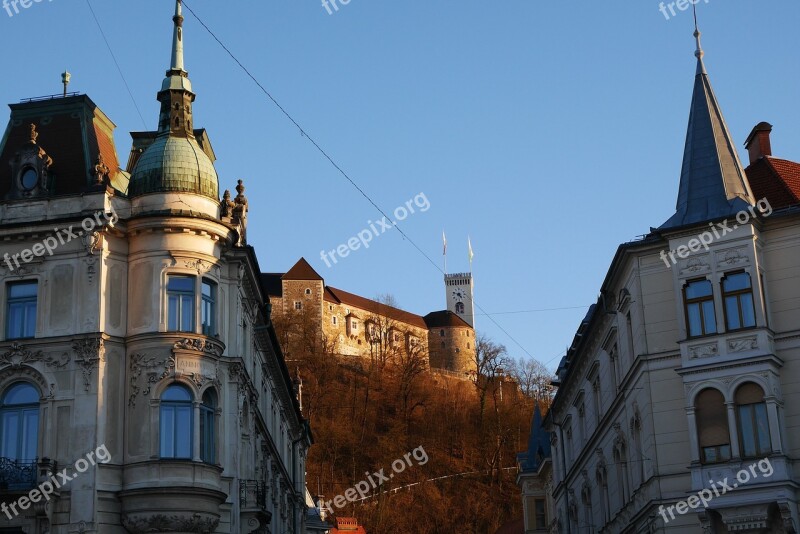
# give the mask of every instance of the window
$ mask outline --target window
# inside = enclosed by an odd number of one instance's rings
[[[445,336],[445,332],[444,329],[441,329],[440,332],[440,337],[444,337]]]
[[[6,338],[10,340],[14,339],[31,338],[35,336],[36,325],[38,282],[33,281],[10,283],[7,287],[8,292],[7,311]]]
[[[300,309],[301,311],[303,306],[301,301],[295,301],[294,304],[294,309],[299,311]]]
[[[20,463],[33,463],[37,460],[40,394],[37,389],[25,382],[19,382],[10,386],[3,395],[0,405],[0,457]]]
[[[710,281],[704,279],[702,280],[690,281],[684,288],[684,296],[688,336],[693,337],[717,333],[717,330],[712,285]]]
[[[592,382],[592,386],[594,399],[594,405],[595,411],[596,423],[599,424],[601,418],[602,412],[602,395],[599,376],[594,378]]]
[[[195,328],[195,278],[190,276],[169,276],[167,288],[168,306],[168,330],[182,332],[194,332]]]
[[[191,459],[192,455],[192,421],[193,415],[192,396],[189,390],[185,387],[177,384],[173,384],[167,388],[161,398],[160,417],[160,458]]]
[[[464,314],[465,312],[465,307],[463,303],[461,302],[457,302],[455,307],[456,309],[456,313],[459,314]]]
[[[337,318],[338,317],[334,316],[332,318],[332,323],[334,326],[338,324],[337,322]]]
[[[535,530],[547,530],[547,523],[546,504],[544,499],[535,499],[534,502],[535,526]]]
[[[216,395],[213,390],[208,390],[203,396],[203,401],[200,408],[200,418],[201,460],[206,463],[211,464],[216,464],[216,448],[215,427]]]
[[[310,296],[312,293],[311,289],[310,288],[306,288],[305,290],[305,294],[306,296]]]
[[[763,390],[757,385],[753,383],[748,383],[739,387],[736,392],[735,399],[738,419],[740,444],[742,456],[748,458],[763,457],[771,452],[769,425]]]
[[[727,411],[722,393],[715,389],[710,388],[703,391],[698,395],[695,401],[695,412],[699,445],[702,463],[706,464],[722,462],[729,460],[731,456],[730,437],[728,424]]]
[[[356,320],[352,320],[352,329],[353,331],[357,331],[358,329],[358,323]]]
[[[722,281],[724,306],[727,328],[729,331],[752,327],[756,326],[754,302],[750,275],[744,271],[739,273],[727,274]]]
[[[217,290],[217,286],[214,282],[207,280],[203,280],[202,287],[202,334],[209,336],[213,336],[217,334],[216,329],[216,312]]]

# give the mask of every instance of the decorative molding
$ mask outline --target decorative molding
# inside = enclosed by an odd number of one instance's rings
[[[220,518],[216,515],[208,513],[185,512],[181,513],[166,514],[154,513],[149,514],[139,513],[122,515],[122,525],[130,532],[134,534],[140,534],[160,532],[188,532],[202,534],[214,532],[219,524]]]
[[[173,349],[177,349],[188,350],[210,354],[221,357],[224,351],[224,347],[221,342],[215,341],[210,339],[198,338],[185,338],[178,341],[173,345]]]
[[[689,348],[689,353],[690,359],[696,359],[712,357],[718,355],[718,346],[716,342],[714,343],[694,346]]]
[[[59,357],[55,357],[51,355],[46,356],[41,350],[34,352],[25,348],[25,346],[15,341],[8,350],[0,356],[0,366],[9,364],[12,368],[17,369],[25,365],[37,362],[43,362],[49,367],[63,368],[69,361],[69,355],[63,355]]]
[[[75,361],[81,366],[83,376],[85,391],[89,392],[91,385],[91,380],[93,369],[99,367],[99,362],[105,361],[105,352],[104,341],[101,336],[100,338],[87,338],[75,341],[72,346],[74,351],[78,354]]]
[[[175,358],[171,356],[158,362],[156,357],[149,356],[137,353],[131,355],[130,370],[130,388],[131,392],[128,405],[135,408],[136,403],[136,399],[140,392],[143,397],[147,397],[150,393],[152,386],[168,376],[174,374],[175,364]],[[139,379],[144,372],[146,372],[146,380],[143,389],[139,384]],[[164,370],[159,374],[160,368]]]
[[[710,264],[703,260],[709,257],[706,255],[696,257],[692,257],[684,262],[680,271],[680,276],[684,277],[695,274],[699,274],[710,271]]]
[[[742,247],[737,249],[731,249],[718,253],[717,257],[719,266],[722,267],[726,265],[729,266],[736,265],[740,263],[749,263],[749,256],[742,252]]]
[[[750,350],[754,350],[758,348],[758,344],[757,337],[753,336],[753,337],[744,338],[728,340],[728,351],[732,353],[742,352]]]

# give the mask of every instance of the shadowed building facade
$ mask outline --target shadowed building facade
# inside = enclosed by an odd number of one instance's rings
[[[175,11],[171,65],[157,96],[161,106],[157,132],[136,132],[126,170],[121,169],[113,140],[114,125],[87,96],[53,97],[11,105],[11,117],[0,145],[0,300],[0,501],[17,508],[0,516],[0,531],[35,533],[302,533],[307,515],[305,500],[305,457],[312,440],[269,316],[268,294],[262,283],[255,252],[246,242],[248,202],[240,180],[234,199],[227,191],[220,200],[214,153],[205,130],[195,128],[193,110],[195,95],[183,63],[183,19],[179,0]],[[32,505],[19,499],[60,471],[75,476]],[[77,474],[77,461],[101,446],[110,454]]]

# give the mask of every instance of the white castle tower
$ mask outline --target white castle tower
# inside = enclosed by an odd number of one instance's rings
[[[474,309],[473,296],[474,290],[472,273],[456,273],[454,274],[445,274],[445,278],[447,309],[456,314],[474,328]]]

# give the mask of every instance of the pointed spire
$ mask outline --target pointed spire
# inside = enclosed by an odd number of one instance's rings
[[[175,14],[173,18],[174,26],[170,68],[167,72],[157,99],[162,103],[159,121],[159,134],[172,136],[193,138],[192,104],[195,99],[195,95],[184,64],[184,42],[183,28],[184,18],[182,14],[182,0],[176,0]]]
[[[182,15],[182,0],[176,0],[176,5],[175,14],[173,18],[174,25],[173,42],[171,64],[170,72],[185,72],[184,67],[183,40],[182,29],[184,18]]]
[[[704,53],[700,41],[700,34],[695,17],[695,38],[697,46],[695,53],[698,61],[686,140],[676,212],[660,229],[669,229],[734,216],[740,211],[756,203],[730,133],[713,90],[703,61]]]

